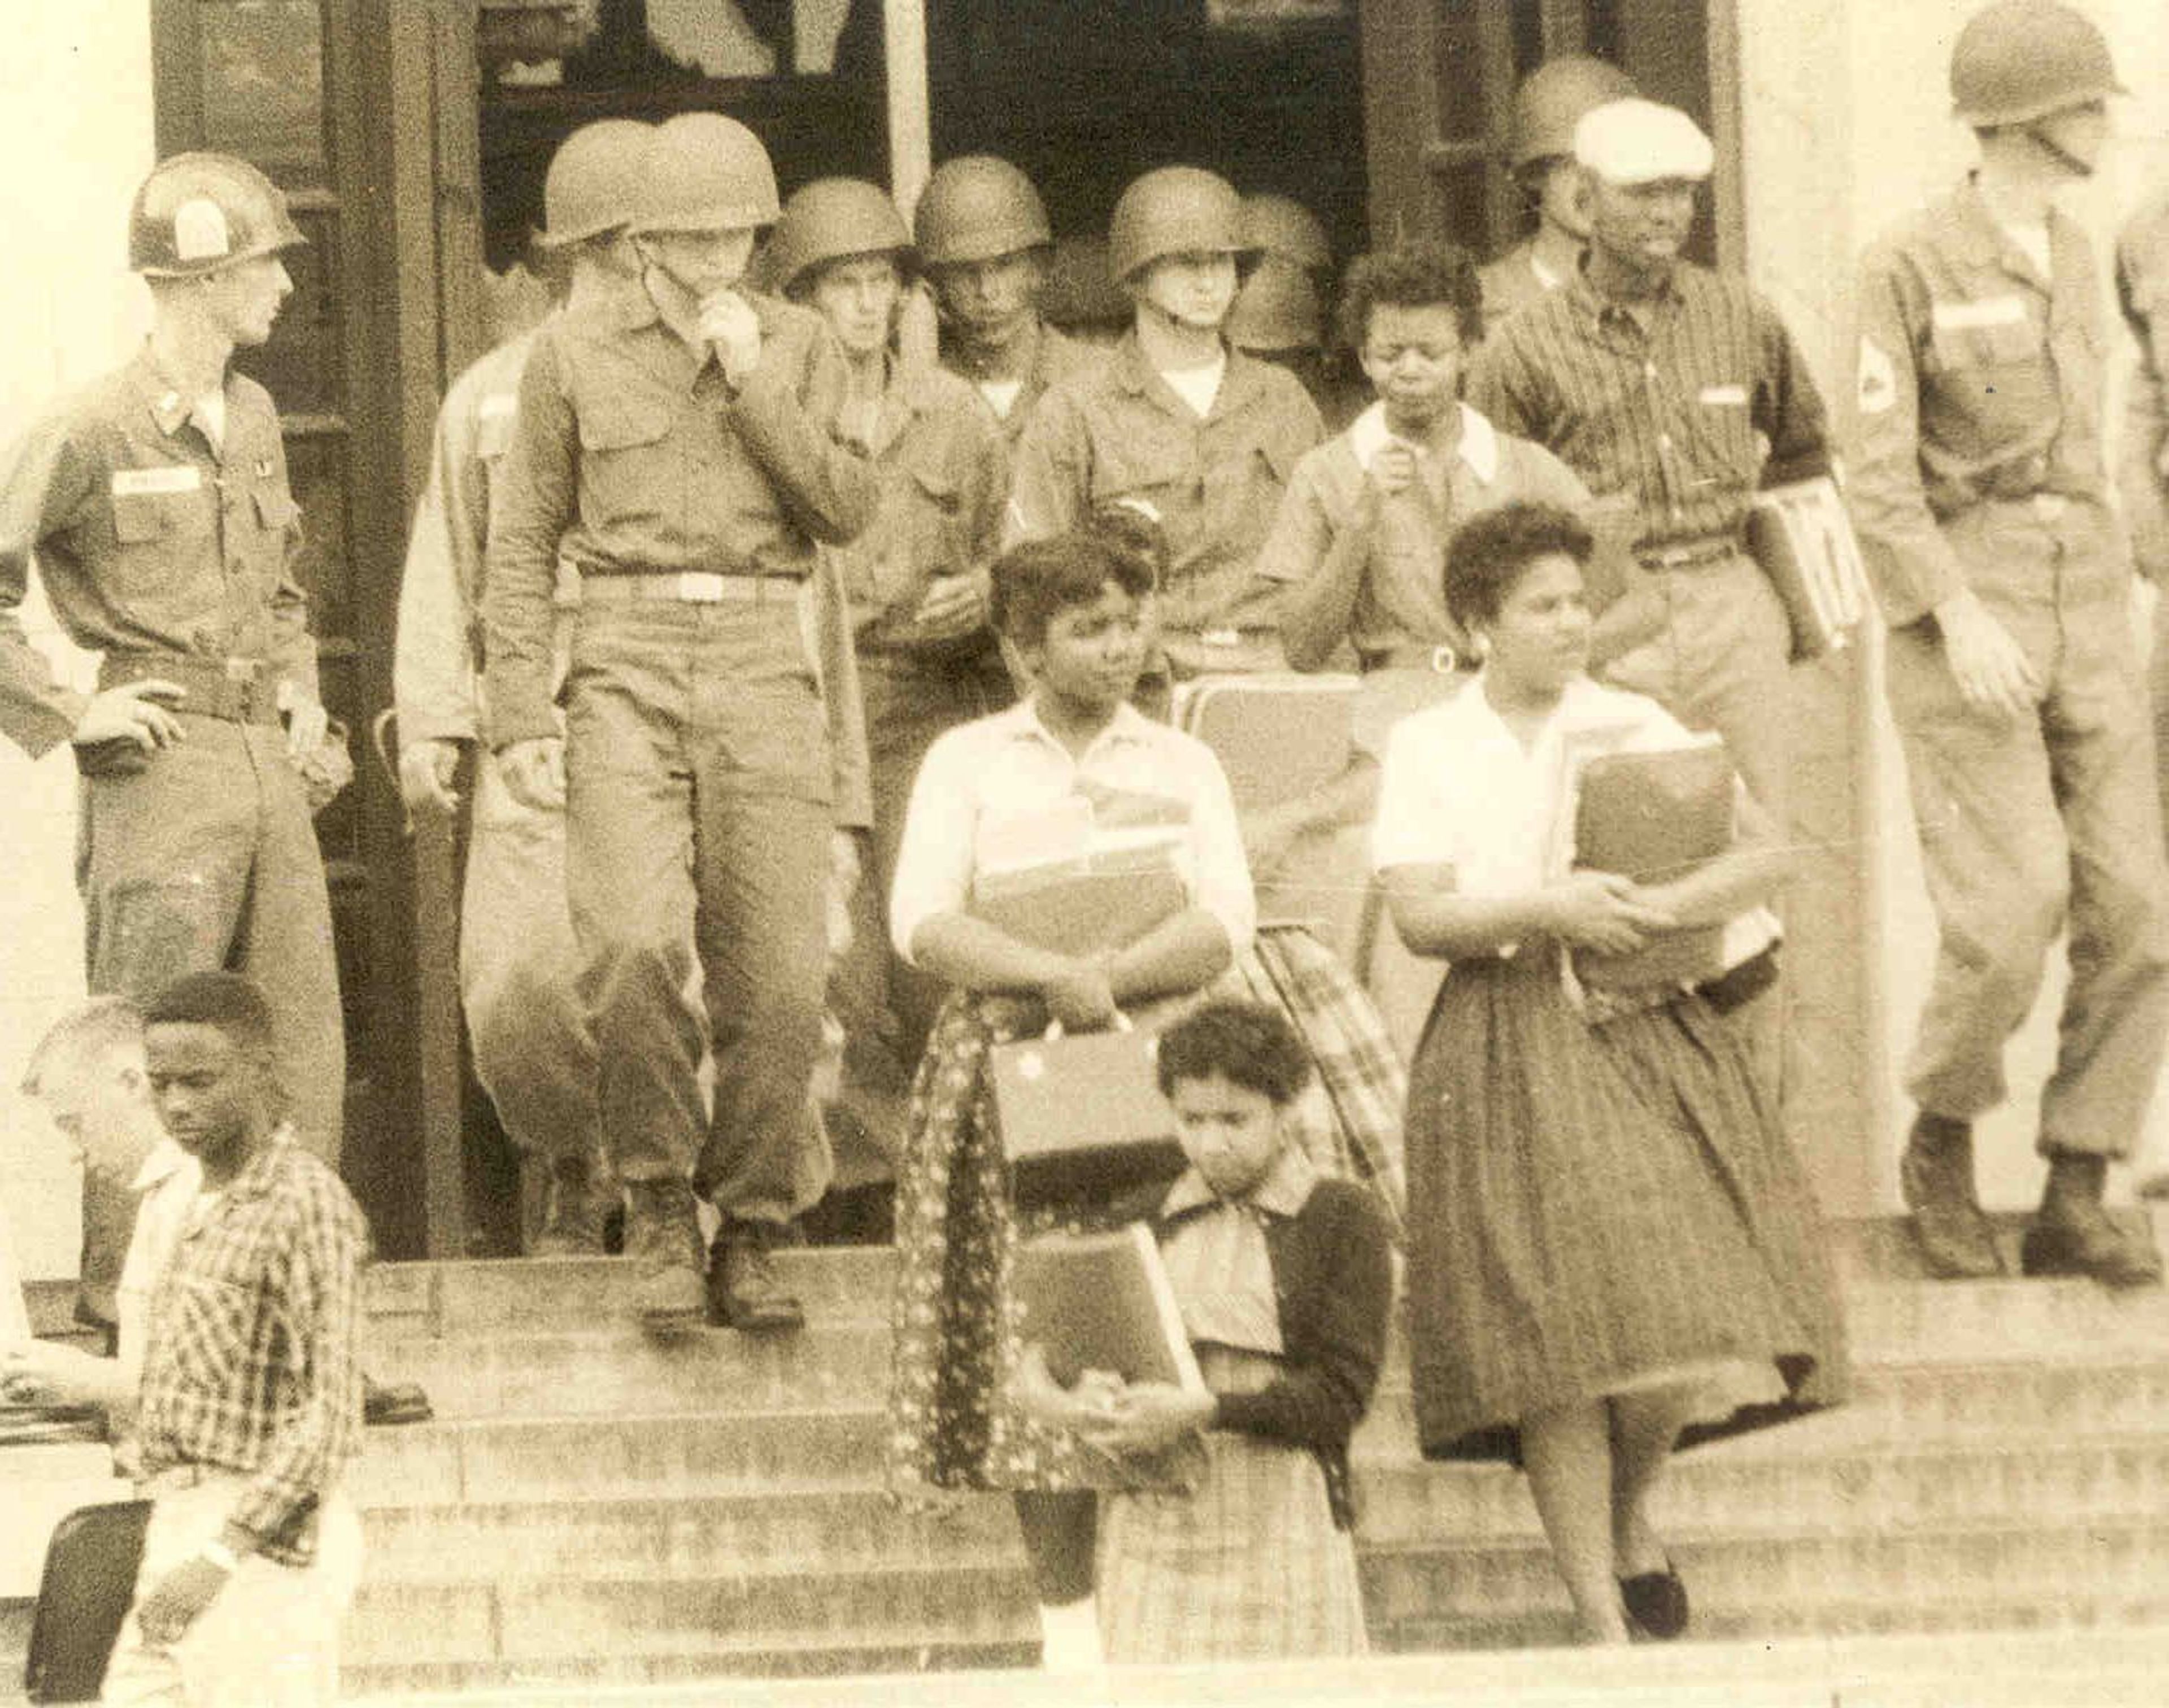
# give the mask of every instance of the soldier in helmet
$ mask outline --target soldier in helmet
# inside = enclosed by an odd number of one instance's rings
[[[1119,499],[1148,506],[1165,534],[1169,568],[1158,599],[1161,643],[1173,676],[1283,668],[1274,608],[1276,590],[1255,577],[1252,569],[1294,464],[1324,435],[1318,408],[1292,375],[1228,346],[1224,330],[1239,287],[1238,260],[1248,255],[1237,194],[1218,175],[1193,167],[1170,167],[1146,173],[1122,192],[1110,223],[1110,268],[1132,301],[1132,327],[1104,365],[1050,391],[1019,445],[1007,535],[1012,541],[1053,536],[1079,526],[1095,507]]]
[[[594,1045],[575,988],[578,958],[565,893],[563,809],[528,807],[513,796],[487,748],[476,755],[473,811],[461,912],[459,978],[476,1072],[515,1148],[548,1174],[542,1224],[529,1249],[536,1255],[600,1253],[608,1195],[599,1176],[603,1151]],[[402,792],[410,813],[455,811],[453,780],[463,753],[481,740],[479,631],[484,556],[493,516],[504,496],[495,474],[511,439],[520,379],[535,334],[530,327],[492,349],[453,381],[439,415],[429,478],[413,520],[401,590],[394,673]],[[552,157],[544,184],[545,224],[534,244],[568,314],[589,315],[638,285],[639,257],[625,230],[650,126],[629,120],[603,120],[574,130]],[[578,582],[562,566],[552,648],[561,660],[568,650]]]
[[[1588,185],[1574,161],[1574,130],[1583,115],[1598,104],[1639,93],[1632,78],[1617,67],[1591,56],[1571,52],[1549,59],[1525,78],[1515,93],[1509,129],[1509,168],[1533,209],[1536,224],[1531,235],[1479,270],[1487,327],[1572,278],[1589,237]]]
[[[238,968],[259,981],[270,998],[278,1071],[301,1143],[335,1164],[343,1137],[344,1033],[325,875],[297,759],[315,748],[327,730],[304,595],[294,570],[301,536],[277,414],[262,386],[230,370],[233,353],[263,346],[292,286],[280,254],[304,242],[280,189],[249,163],[224,155],[189,152],[161,162],[138,189],[130,214],[129,263],[150,288],[153,321],[147,342],[126,364],[56,407],[13,448],[0,476],[0,731],[32,755],[69,742],[85,780],[78,870],[86,916],[89,991],[146,998],[188,972]],[[33,556],[54,615],[75,645],[102,655],[96,691],[85,696],[61,684],[24,636],[18,616]]]
[[[2045,1192],[2021,1249],[2028,1274],[2088,1274],[2115,1285],[2158,1281],[2161,1263],[2150,1238],[2115,1223],[2102,1207],[2108,1164],[2131,1154],[2155,1086],[2169,1018],[2169,898],[2151,726],[2128,615],[2132,560],[2109,502],[2100,423],[2102,337],[2094,264],[2080,228],[2055,204],[2092,173],[2108,131],[2108,98],[2122,91],[2100,31],[2057,0],[1997,0],[1969,19],[1955,44],[1949,72],[1956,116],[1978,136],[1978,169],[1875,242],[1862,263],[1852,508],[1888,624],[1887,689],[1904,748],[1941,941],[1905,1082],[1916,1107],[1900,1177],[1924,1261],[1940,1277],[1994,1276],[2004,1262],[1974,1196],[1971,1122],[2004,1100],[2003,1047],[2033,1004],[2051,944],[2068,929],[2070,973],[2057,1065],[2041,1096],[2038,1147],[2049,1163]]]
[[[1053,238],[1039,194],[1021,170],[989,156],[965,156],[947,160],[933,173],[914,210],[914,228],[919,261],[939,310],[941,363],[968,381],[1013,445],[1049,386],[1100,359],[1093,352],[1044,322],[1040,303]]]
[[[855,540],[829,551],[842,571],[855,631],[872,794],[872,883],[861,887],[862,927],[853,933],[847,1067],[853,1088],[902,1093],[943,993],[938,984],[887,952],[887,898],[912,782],[926,750],[942,732],[1008,705],[1015,692],[988,626],[989,567],[998,545],[1008,485],[1008,455],[1000,425],[966,381],[945,370],[914,370],[899,360],[891,344],[913,243],[888,193],[870,182],[829,178],[806,184],[788,199],[766,254],[769,279],[788,299],[813,307],[829,323],[850,369],[853,395],[871,413],[870,447],[880,476],[880,497],[873,519]],[[853,1099],[854,1109],[870,1120],[882,1104]]]
[[[856,861],[839,758],[801,608],[823,544],[847,543],[873,513],[878,483],[848,411],[848,366],[819,316],[742,286],[757,231],[779,217],[773,169],[757,137],[721,114],[671,118],[649,135],[628,225],[643,266],[638,285],[590,314],[556,317],[530,348],[486,557],[484,680],[489,737],[511,794],[534,810],[566,806],[568,894],[583,960],[581,987],[597,1048],[602,1126],[627,1195],[626,1251],[645,1264],[634,1304],[643,1323],[666,1331],[711,1317],[747,1331],[793,1328],[802,1316],[771,1259],[795,1215],[818,1194],[826,1159],[807,1098],[822,1041],[829,874]],[[581,577],[561,736],[553,691],[554,595],[561,554]],[[681,998],[697,953],[717,1066],[712,1114],[705,1114],[697,1076],[703,1037]],[[696,1189],[723,1213],[704,1301]]]

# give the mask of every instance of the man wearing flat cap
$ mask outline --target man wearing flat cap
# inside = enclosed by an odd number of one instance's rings
[[[1634,556],[1644,574],[1633,595],[1648,605],[1648,637],[1604,668],[1606,679],[1654,696],[1689,726],[1721,733],[1751,793],[1782,819],[1785,804],[1789,625],[1777,595],[1742,545],[1750,505],[1758,488],[1828,472],[1830,453],[1825,408],[1798,348],[1773,310],[1743,282],[1681,260],[1713,160],[1712,144],[1685,113],[1644,99],[1623,98],[1591,109],[1575,126],[1575,157],[1588,180],[1591,244],[1571,281],[1507,318],[1476,353],[1464,391],[1469,403],[1506,432],[1541,443],[1569,465],[1597,498],[1633,508]]]

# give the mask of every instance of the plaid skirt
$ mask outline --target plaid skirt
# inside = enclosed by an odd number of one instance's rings
[[[1784,1420],[1844,1397],[1849,1368],[1837,1292],[1809,1182],[1754,1083],[1739,1035],[1697,996],[1591,1023],[1565,996],[1555,954],[1458,963],[1442,986],[1410,1077],[1409,1320],[1416,1416],[1423,1451],[1432,1457],[1518,1457],[1521,1418],[1635,1388],[1671,1373],[1754,1365],[1763,1375],[1761,1396],[1697,1418],[1681,1445]]]
[[[957,992],[942,1007],[913,1081],[898,1173],[895,1203],[896,1285],[892,1303],[893,1360],[887,1465],[892,1487],[1058,1489],[1115,1486],[1121,1475],[1067,1436],[1026,1421],[1005,1400],[1020,1350],[1010,1280],[1019,1233],[987,1069],[991,1047],[1042,1031],[1047,1011],[1038,998]],[[1248,995],[1282,1009],[1306,1042],[1317,1074],[1292,1112],[1290,1131],[1321,1174],[1370,1183],[1397,1232],[1404,1201],[1399,1127],[1405,1076],[1362,990],[1305,930],[1269,928],[1226,975],[1197,995]]]
[[[1364,1654],[1367,1642],[1352,1535],[1335,1526],[1319,1463],[1308,1450],[1225,1431],[1206,1434],[1207,1467],[1197,1489],[1189,1493],[1125,1493],[1102,1496],[1099,1529],[1096,1600],[1106,1658],[1116,1663],[1164,1663],[1287,1659]],[[1198,1351],[1208,1385],[1221,1391],[1261,1386],[1277,1375],[1280,1359],[1207,1345]]]

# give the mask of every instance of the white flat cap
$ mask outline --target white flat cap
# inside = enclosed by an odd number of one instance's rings
[[[1675,108],[1639,98],[1623,98],[1595,107],[1580,120],[1574,136],[1575,156],[1580,164],[1613,184],[1638,184],[1671,179],[1703,180],[1712,173],[1715,151],[1710,141],[1687,114]]]

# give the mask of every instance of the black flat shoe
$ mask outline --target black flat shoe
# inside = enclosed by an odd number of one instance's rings
[[[1623,1601],[1630,1621],[1644,1636],[1660,1641],[1675,1640],[1684,1634],[1690,1619],[1689,1597],[1683,1581],[1668,1559],[1665,1570],[1620,1577],[1618,1580]]]

